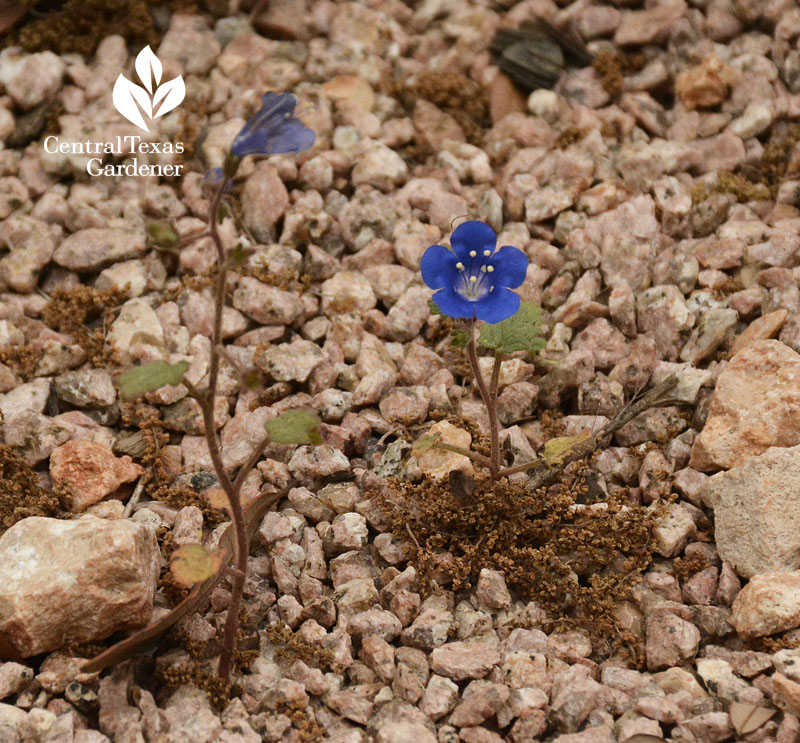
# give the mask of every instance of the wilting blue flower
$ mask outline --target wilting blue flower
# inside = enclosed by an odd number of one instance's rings
[[[516,313],[520,306],[520,297],[509,289],[518,287],[525,281],[528,259],[522,251],[512,246],[504,246],[496,251],[496,233],[485,222],[469,221],[458,226],[451,235],[451,250],[439,244],[429,247],[421,259],[422,278],[429,287],[436,290],[432,298],[443,314],[456,318],[475,318],[490,323],[498,323]]]
[[[274,154],[297,153],[310,149],[315,140],[315,132],[308,128],[297,118],[293,115],[296,105],[296,99],[292,94],[268,92],[262,96],[262,105],[259,111],[250,118],[234,140],[231,149],[232,153],[240,158],[252,154]]]

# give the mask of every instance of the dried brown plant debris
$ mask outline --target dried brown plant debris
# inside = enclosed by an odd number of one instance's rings
[[[595,55],[592,65],[605,91],[614,99],[622,92],[624,83],[622,53],[613,51],[602,51]]]
[[[732,193],[740,203],[757,200],[766,200],[770,198],[770,190],[764,183],[754,183],[740,174],[729,171],[718,171],[716,184],[710,185],[700,182],[694,184],[691,193],[693,203],[696,204],[706,200],[711,195],[717,193]]]
[[[276,622],[266,626],[266,634],[278,655],[290,662],[299,659],[311,666],[324,670],[335,670],[335,664],[333,655],[331,651],[316,644],[308,642],[293,632],[290,627],[281,622]]]
[[[707,568],[711,564],[706,556],[699,552],[693,553],[683,558],[679,557],[674,560],[671,567],[673,574],[678,580],[682,584],[695,574]]]
[[[31,343],[23,345],[9,345],[0,347],[0,362],[5,364],[18,376],[25,382],[31,381],[38,363],[44,354],[44,350],[36,344]]]
[[[468,142],[479,145],[482,141],[484,131],[490,124],[487,91],[475,81],[458,72],[439,72],[428,71],[421,73],[412,83],[400,82],[396,83],[393,92],[410,107],[417,98],[429,101],[454,118],[464,132]]]
[[[230,700],[231,687],[218,677],[216,672],[198,661],[187,663],[177,664],[156,672],[157,676],[170,688],[176,688],[183,685],[193,685],[207,693],[210,703],[219,713],[224,709]]]
[[[99,290],[83,285],[67,290],[59,289],[54,292],[42,315],[44,323],[55,330],[71,335],[75,341],[87,354],[91,364],[98,368],[119,364],[118,352],[106,342],[106,327],[113,321],[115,312],[127,298],[127,292],[114,288],[106,290]]]
[[[484,567],[502,572],[509,587],[525,600],[534,600],[552,617],[549,629],[582,628],[591,635],[597,655],[606,655],[621,639],[614,619],[617,603],[630,597],[630,589],[651,560],[650,534],[654,518],[643,508],[625,508],[622,494],[593,501],[577,467],[568,467],[558,484],[529,494],[524,485],[502,480],[493,482],[486,477],[475,479],[473,495],[453,491],[447,484],[424,479],[418,484],[392,479],[384,493],[376,493],[377,502],[393,516],[393,532],[399,540],[414,542],[414,563],[420,573],[421,585],[430,590],[436,575],[444,571],[452,581],[454,591],[471,588]]]
[[[277,705],[276,712],[284,714],[292,721],[292,727],[296,732],[300,743],[316,743],[322,739],[324,732],[308,709],[304,706],[298,705],[298,703],[282,703]]]
[[[59,512],[58,496],[43,489],[29,463],[25,461],[13,447],[0,443],[0,534],[18,521],[31,516],[53,516]]]

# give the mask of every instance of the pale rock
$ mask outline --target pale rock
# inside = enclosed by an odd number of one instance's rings
[[[439,480],[447,477],[451,471],[460,471],[468,475],[475,473],[470,459],[460,454],[430,447],[416,454],[418,466],[423,473],[435,480]],[[469,450],[472,438],[468,432],[455,426],[447,421],[438,421],[428,430],[426,435],[443,443]]]
[[[148,343],[160,347],[164,346],[164,332],[159,318],[148,302],[142,298],[133,298],[124,303],[117,317],[112,324],[108,339],[123,353],[129,352],[132,345],[136,343]]]
[[[179,61],[185,74],[204,74],[210,71],[221,51],[221,46],[214,33],[208,26],[205,20],[194,14],[174,13],[171,18],[170,26],[159,45],[157,55],[161,60],[174,60]]]
[[[109,446],[83,439],[77,439],[68,442],[54,449],[50,456],[50,475],[55,486],[64,491],[70,510],[80,512],[117,490],[122,484],[134,481],[145,471],[127,455],[120,458],[115,457]]]
[[[341,271],[323,283],[321,289],[321,308],[323,313],[329,317],[345,314],[351,314],[362,315],[376,306],[377,300],[369,281],[362,273],[354,271]]]
[[[735,310],[728,308],[709,308],[701,314],[697,323],[680,353],[680,358],[693,364],[698,365],[710,356],[721,346],[732,338],[738,321],[738,314]]]
[[[457,681],[474,678],[482,678],[487,675],[492,668],[500,664],[502,659],[497,649],[485,643],[475,642],[450,642],[433,649],[431,656],[431,668],[433,672]]]
[[[274,165],[263,162],[257,166],[256,171],[247,180],[242,191],[241,201],[244,225],[253,235],[258,240],[265,243],[271,243],[275,235],[275,225],[290,206],[290,201],[288,193]]]
[[[662,357],[670,361],[676,361],[683,346],[682,333],[694,325],[695,317],[689,310],[679,289],[673,285],[663,285],[647,289],[636,297],[636,310],[639,332],[651,334],[654,339]]]
[[[745,702],[754,700],[748,700],[748,693],[753,690],[749,683],[735,675],[733,668],[727,661],[717,658],[697,658],[695,663],[698,674],[705,684],[706,688],[710,689],[717,698],[726,702],[739,701]]]
[[[297,294],[279,289],[261,282],[251,277],[244,277],[239,280],[238,286],[233,293],[233,304],[235,308],[257,322],[267,325],[290,325],[304,314],[305,309],[302,300]]]
[[[0,279],[17,292],[25,294],[32,292],[35,288],[43,270],[50,262],[61,234],[61,227],[31,217],[15,217],[7,218],[0,226],[0,240],[12,249],[0,259]]]
[[[391,423],[400,423],[406,426],[420,424],[425,421],[430,403],[431,395],[427,387],[420,385],[409,387],[396,387],[380,400],[379,407],[382,416]]]
[[[4,569],[0,585],[1,601],[7,608],[0,622],[0,635],[5,646],[23,658],[59,648],[66,638],[79,643],[101,641],[115,631],[143,626],[150,618],[161,559],[154,532],[148,527],[123,519],[109,520],[84,517],[75,521],[30,517],[16,523],[0,537],[0,553]]]
[[[55,391],[60,399],[72,405],[82,408],[106,408],[114,404],[116,397],[116,392],[110,374],[104,369],[83,369],[62,374],[55,378]]]
[[[0,413],[6,425],[16,417],[28,413],[43,413],[50,393],[51,383],[50,379],[35,379],[34,381],[22,384],[5,394],[0,396]]]
[[[135,297],[141,296],[147,287],[147,274],[144,264],[141,260],[136,259],[116,263],[103,270],[95,281],[95,288],[102,290],[114,289],[125,290],[128,296]]]
[[[386,315],[386,325],[383,337],[391,341],[402,342],[408,342],[417,337],[430,316],[428,302],[433,294],[427,287],[411,286],[399,297]]]
[[[296,339],[290,343],[272,345],[259,355],[257,361],[258,367],[267,373],[271,379],[277,382],[305,382],[316,367],[324,361],[323,353],[319,346],[311,341]]]
[[[636,44],[659,43],[667,38],[673,26],[687,14],[687,4],[682,0],[655,6],[643,11],[628,11],[623,13],[621,21],[614,35],[614,42],[621,45]]]
[[[784,309],[780,309],[762,316],[752,321],[749,326],[735,338],[731,347],[731,355],[734,356],[746,346],[757,340],[766,340],[778,334],[786,321],[789,313]]]
[[[650,671],[679,665],[681,662],[693,659],[698,650],[701,636],[697,628],[692,624],[673,614],[664,613],[650,614],[647,621],[646,643],[647,666]]]
[[[800,444],[800,422],[792,412],[800,403],[800,355],[778,340],[760,340],[752,343],[737,353],[718,377],[705,426],[694,442],[689,463],[692,468],[702,471],[734,467],[774,446],[788,447]]]
[[[459,699],[459,688],[451,679],[432,673],[426,687],[425,692],[419,703],[419,708],[434,721],[443,717],[454,709]]]
[[[354,185],[367,184],[385,192],[390,191],[405,180],[408,174],[408,168],[400,156],[393,150],[381,143],[375,143],[359,157],[352,172],[352,181]]]
[[[738,594],[732,605],[731,623],[739,634],[746,637],[762,637],[798,627],[800,623],[800,571],[765,573],[753,576],[750,581]]]
[[[487,569],[483,568],[480,572],[477,583],[476,590],[476,597],[479,603],[492,610],[496,610],[507,608],[511,603],[511,597],[508,591],[503,575],[497,571]]]
[[[23,109],[28,110],[54,97],[61,85],[66,66],[61,57],[50,51],[27,54],[18,47],[7,47],[0,55],[0,80],[7,94]]]
[[[773,447],[726,472],[719,473],[707,479],[699,494],[705,504],[715,510],[715,539],[721,558],[729,562],[740,575],[748,578],[760,573],[782,572],[800,569],[800,543],[797,536],[800,527],[794,502],[798,495],[796,485],[800,476],[800,446],[788,448]]]
[[[60,266],[76,272],[94,272],[106,265],[141,256],[147,250],[143,233],[135,233],[113,228],[90,227],[73,233],[63,240],[55,250],[52,256],[53,261]]]

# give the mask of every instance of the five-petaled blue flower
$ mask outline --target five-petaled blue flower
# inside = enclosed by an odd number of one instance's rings
[[[310,149],[315,140],[315,132],[308,128],[297,118],[293,115],[296,105],[296,99],[292,94],[268,92],[262,96],[262,105],[259,111],[247,120],[246,124],[233,141],[231,152],[239,158],[252,154],[274,154],[297,153]]]
[[[500,322],[516,313],[520,306],[520,297],[509,289],[519,287],[525,280],[528,260],[524,252],[513,246],[504,246],[496,251],[496,233],[485,222],[469,221],[458,226],[451,235],[451,250],[439,244],[429,247],[421,259],[422,278],[429,287],[436,290],[432,299],[443,314],[456,318],[476,318],[492,324]]]

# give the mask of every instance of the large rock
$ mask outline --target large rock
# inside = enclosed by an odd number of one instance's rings
[[[53,253],[54,262],[67,269],[79,272],[94,272],[109,264],[141,256],[146,250],[146,243],[143,234],[130,232],[112,228],[93,228],[78,231],[66,238]]]
[[[748,345],[733,357],[727,367],[719,376],[705,426],[694,442],[689,463],[692,468],[701,471],[730,468],[741,464],[751,457],[761,454],[771,446],[790,447],[800,444],[800,355],[778,340],[760,340]]]
[[[116,631],[142,626],[150,620],[161,558],[154,532],[147,526],[126,519],[108,520],[88,516],[74,521],[35,517],[23,519],[7,530],[0,539],[0,657],[16,660],[60,648],[66,641],[80,643],[98,642]]]
[[[800,568],[800,445],[787,449],[774,447],[727,472],[716,474],[706,480],[700,491],[700,496],[706,505],[715,511],[715,541],[721,558],[731,564],[739,575],[749,578],[760,573],[792,571]]]
[[[767,573],[755,576],[739,593],[732,606],[731,622],[739,634],[746,637],[760,637],[795,628],[800,626],[800,571],[779,573]]]
[[[52,451],[50,458],[50,474],[54,485],[64,492],[64,496],[70,510],[79,512],[98,502],[119,488],[122,484],[134,481],[144,472],[141,466],[133,462],[130,456],[116,457],[108,445],[83,439],[70,440]]]

